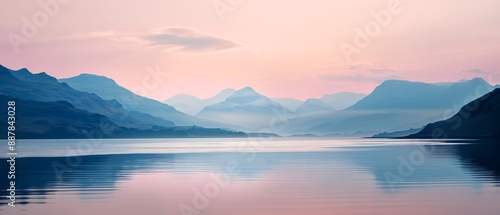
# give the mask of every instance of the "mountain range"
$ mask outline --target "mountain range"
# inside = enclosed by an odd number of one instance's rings
[[[178,126],[170,120],[134,110],[128,110],[114,98],[107,100],[103,99],[94,93],[80,91],[73,88],[67,84],[58,82],[55,78],[44,73],[33,74],[26,69],[12,70],[0,65],[0,93],[2,101],[13,100],[17,102],[16,106],[19,110],[17,122],[20,127],[15,130],[25,138],[82,138],[83,131],[101,131],[104,137],[234,137],[248,136],[244,133],[219,128],[204,128],[193,124],[188,126]],[[195,118],[177,111],[173,108],[158,102],[160,104],[166,106],[166,110],[188,118]],[[104,80],[101,76],[99,84],[109,84],[115,82],[108,79]],[[110,131],[103,131],[103,126],[114,128]],[[6,129],[6,123],[0,123]],[[203,123],[207,120],[198,120]],[[5,113],[0,114],[6,117]]]
[[[334,106],[344,108],[348,105],[352,105],[366,95],[362,94],[348,93],[346,92],[326,95],[319,99],[310,98],[305,101],[301,101],[293,98],[270,98],[258,93],[252,87],[246,87],[237,91],[231,89],[227,89],[212,97],[207,99],[202,99],[186,94],[181,94],[171,97],[163,102],[185,111],[198,117],[215,121],[216,120],[225,124],[239,125],[238,129],[250,131],[255,131],[259,128],[268,126],[276,122],[276,120],[271,121],[270,118],[278,114],[271,112],[278,110],[282,110],[280,115],[286,115],[286,119],[298,116],[303,116],[329,112],[336,111],[331,105],[324,103],[325,100]]]
[[[101,138],[155,138],[178,137],[247,137],[248,135],[242,132],[236,132],[213,128],[209,129],[195,126],[188,126],[182,127],[178,126],[166,127],[156,126],[150,129],[142,129],[119,126],[103,115],[82,110],[75,107],[67,101],[52,101],[48,102],[24,100],[11,97],[10,96],[0,95],[0,103],[5,105],[9,101],[15,101],[16,112],[15,129],[16,136],[25,139],[72,139]],[[8,124],[2,121],[0,127],[7,130]],[[7,112],[1,112],[0,117],[6,119],[7,117]],[[0,138],[5,139],[8,135],[2,131]]]
[[[424,109],[460,107],[477,98],[493,90],[495,88],[481,78],[475,78],[471,80],[447,84],[433,84],[418,82],[414,82],[398,80],[389,80],[376,87],[374,91],[346,110],[372,110],[395,109]]]
[[[0,94],[9,96],[20,99],[35,101],[67,101],[76,108],[103,115],[107,117],[115,123],[121,126],[144,129],[148,129],[157,126],[174,126],[175,124],[171,121],[163,119],[139,112],[125,110],[121,104],[115,100],[104,100],[93,93],[78,91],[63,83],[59,83],[56,79],[44,73],[34,74],[25,69],[14,71],[0,66]]]
[[[300,136],[370,136],[377,134],[392,136],[427,131],[418,129],[432,122],[444,120],[461,110],[463,106],[493,91],[497,86],[492,86],[482,79],[478,78],[451,83],[428,83],[399,80],[389,80],[382,83],[367,95],[346,92],[326,95],[318,99],[312,98],[302,101],[291,98],[270,98],[248,87],[237,90],[227,89],[216,95],[207,99],[202,99],[186,94],[177,95],[161,102],[139,95],[121,86],[112,79],[102,76],[83,74],[73,77],[58,80],[45,73],[34,74],[26,69],[13,70],[0,66],[0,94],[2,98],[20,100],[22,104],[40,106],[40,116],[31,115],[33,119],[25,119],[26,125],[30,125],[33,130],[27,128],[26,132],[34,137],[49,136],[52,131],[44,129],[42,125],[49,125],[70,137],[78,136],[77,130],[98,128],[97,121],[112,124],[117,130],[106,134],[110,137],[121,137],[127,134],[139,136],[155,136],[182,135],[177,132],[191,131],[190,135],[205,134],[205,136],[216,135],[241,135],[235,131],[258,132],[265,128],[278,128],[275,132],[281,135]],[[65,113],[59,117],[50,112],[51,108]],[[78,119],[74,125],[68,125],[72,120]],[[43,118],[51,116],[54,120]],[[26,113],[35,112],[35,108]]]
[[[94,93],[103,99],[114,100],[122,104],[123,108],[130,111],[135,111],[148,114],[152,116],[171,121],[179,126],[189,126],[194,125],[215,128],[223,128],[229,126],[212,121],[200,119],[177,110],[173,107],[155,100],[140,96],[119,85],[113,80],[107,77],[88,74],[83,74],[75,77],[58,80],[61,82],[69,85],[70,87],[80,91]]]
[[[371,93],[350,107],[343,110],[298,117],[284,122],[280,122],[275,125],[283,127],[282,134],[312,134],[319,135],[370,136],[378,133],[399,131],[422,127],[431,122],[446,119],[450,115],[455,113],[465,104],[495,89],[482,79],[476,78],[471,80],[448,84],[447,85],[395,80],[385,81],[380,85]]]

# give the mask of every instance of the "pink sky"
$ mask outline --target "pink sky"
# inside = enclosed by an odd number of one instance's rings
[[[500,12],[500,1],[487,0],[467,1],[440,0],[399,1],[398,13],[391,14],[391,20],[372,37],[368,46],[359,49],[359,53],[351,55],[351,61],[347,60],[340,48],[341,44],[354,44],[355,30],[375,21],[371,11],[388,10],[391,0],[362,0],[343,1],[321,0],[298,1],[276,0],[241,0],[239,4],[230,5],[227,0],[151,0],[142,2],[118,0],[100,1],[96,0],[76,1],[60,0],[57,12],[48,15],[47,24],[43,23],[44,9],[35,1],[5,1],[0,9],[0,64],[15,69],[25,67],[34,72],[46,72],[58,78],[65,78],[84,73],[103,75],[114,79],[121,85],[130,89],[140,87],[147,88],[144,95],[161,101],[178,93],[188,93],[202,98],[211,96],[226,88],[239,88],[251,86],[258,91],[271,97],[291,97],[302,99],[343,91],[368,93],[385,79],[401,79],[430,82],[454,81],[481,76],[494,85],[500,83],[500,72],[497,67],[500,61]],[[18,53],[11,43],[13,36],[26,37],[22,32],[23,17],[33,22],[33,15],[39,19],[38,32],[17,46]],[[157,68],[166,76],[159,81],[149,78],[147,67]],[[214,7],[217,2],[232,9],[223,14],[223,19]],[[41,0],[41,2],[58,2],[55,0]]]

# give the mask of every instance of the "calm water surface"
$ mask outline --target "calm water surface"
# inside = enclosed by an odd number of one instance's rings
[[[1,172],[5,175],[1,181],[0,214],[54,215],[59,214],[86,215],[90,214],[151,215],[199,214],[216,215],[240,215],[369,214],[500,214],[500,143],[469,143],[457,140],[444,142],[417,140],[357,139],[281,139],[154,139],[110,140],[18,140],[18,156],[16,160],[16,208],[7,206],[7,162],[0,162]],[[1,155],[5,157],[7,147],[2,147]]]

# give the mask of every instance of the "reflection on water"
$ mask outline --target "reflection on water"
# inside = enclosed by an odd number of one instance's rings
[[[142,152],[134,154],[134,147],[118,147],[121,152],[107,155],[92,154],[76,157],[23,157],[16,160],[16,208],[8,207],[6,198],[1,199],[0,214],[183,214],[233,214],[397,214],[496,214],[500,209],[500,144],[493,143],[421,145],[417,142],[372,146],[345,143],[372,140],[302,140],[303,144],[309,143],[318,147],[314,149],[300,151],[290,146],[288,151],[285,143],[280,150],[264,150],[255,154],[224,150],[190,153],[186,151],[171,153],[166,150],[156,154]],[[7,183],[2,179],[0,195],[7,196]],[[6,162],[0,162],[0,171],[7,173],[9,168]],[[38,151],[48,151],[52,149],[40,147]],[[225,147],[229,144],[220,143]]]

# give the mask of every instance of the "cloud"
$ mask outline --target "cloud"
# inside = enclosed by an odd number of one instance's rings
[[[372,73],[390,73],[397,72],[396,70],[384,68],[380,68],[376,69],[368,69],[365,71]]]
[[[103,39],[120,42],[128,42],[132,44],[140,45],[148,47],[161,47],[167,50],[172,51],[197,52],[206,52],[226,50],[234,48],[242,47],[242,45],[234,41],[220,37],[200,32],[199,30],[183,27],[167,27],[154,30],[147,33],[140,33],[127,31],[123,31],[122,29],[107,31],[98,31],[81,34],[71,35],[63,37],[63,39],[80,40],[99,39],[99,40]]]
[[[500,75],[492,73],[493,72],[488,72],[480,69],[474,68],[472,69],[467,69],[463,70],[464,72],[471,73],[475,74],[475,76],[479,76],[486,80],[487,82],[492,83],[498,83],[500,80]]]
[[[348,64],[348,69],[351,70],[359,70],[365,67],[367,65],[363,64],[350,64],[349,66]]]
[[[489,73],[484,71],[480,69],[468,69],[464,70],[465,72],[479,74],[489,74]]]
[[[212,35],[206,34],[193,29],[181,27],[173,27],[169,28],[166,28],[159,31],[153,31],[146,35],[140,37],[143,41],[148,42],[150,46],[159,47],[157,46],[164,47],[170,50],[178,50],[190,52],[197,52],[216,51],[225,50],[233,48],[241,47],[241,45],[233,41]]]
[[[349,71],[350,70],[356,71],[360,71],[372,73],[392,73],[397,72],[396,70],[388,68],[383,67],[373,68],[366,64],[352,64],[348,66]]]
[[[340,75],[327,75],[319,76],[319,79],[327,81],[340,81],[353,82],[366,83],[371,82],[380,83],[386,80],[397,79],[401,79],[400,77],[396,76],[392,76],[374,77],[370,77],[359,74],[351,75],[338,74]]]
[[[395,75],[405,70],[397,70],[381,66],[373,66],[369,64],[349,64],[346,71],[345,67],[343,70],[332,67],[328,68],[331,74],[323,74],[316,77],[320,80],[326,81],[343,82],[371,83],[382,83],[383,81],[397,79],[404,79],[399,76]],[[328,70],[324,69],[322,70],[316,70],[322,72]],[[335,71],[336,74],[332,74],[332,71]]]

